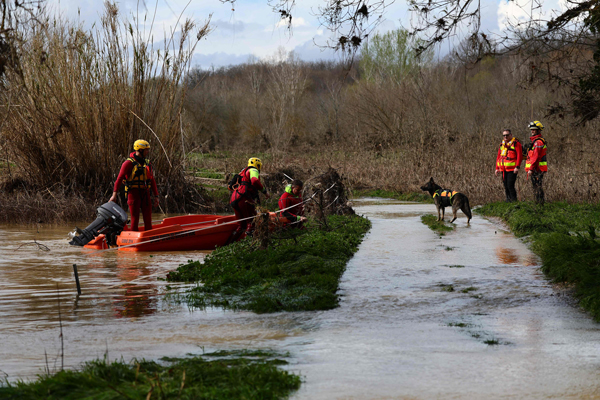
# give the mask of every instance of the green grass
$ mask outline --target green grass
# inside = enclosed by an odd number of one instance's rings
[[[454,225],[449,226],[443,221],[437,221],[437,217],[431,214],[428,214],[421,216],[421,221],[426,225],[432,230],[436,232],[441,236],[445,235],[446,233],[454,230]],[[451,250],[451,248],[450,248],[446,250]]]
[[[431,196],[425,193],[416,193],[412,192],[408,193],[403,193],[399,192],[380,189],[363,189],[352,191],[352,197],[377,197],[381,198],[394,199],[402,201],[411,201],[427,203],[433,203],[433,200]]]
[[[194,176],[203,178],[218,179],[224,179],[224,174],[222,173],[217,172],[213,170],[205,169],[199,169],[193,171]]]
[[[453,286],[454,285],[450,285],[442,284],[440,285],[442,289],[440,290],[447,292],[454,292],[455,290]]]
[[[111,363],[104,359],[85,363],[79,371],[65,370],[52,375],[41,376],[34,382],[3,383],[0,387],[0,398],[7,399],[173,399],[278,399],[287,398],[290,393],[298,389],[301,383],[301,378],[278,367],[288,363],[276,354],[260,351],[243,351],[241,352],[221,352],[188,358],[163,358],[160,363],[145,360],[128,362],[116,361]]]
[[[475,211],[483,215],[502,218],[517,236],[529,236],[532,249],[542,258],[542,270],[556,282],[573,285],[581,306],[593,316],[595,320],[600,322],[600,242],[597,232],[600,227],[600,204],[568,204],[561,201],[540,206],[530,203],[494,203],[483,206]]]
[[[295,231],[293,237],[275,239],[268,249],[260,250],[255,243],[248,239],[217,249],[202,263],[197,261],[182,265],[166,277],[171,281],[202,282],[202,285],[180,295],[180,299],[192,307],[218,306],[234,309],[245,309],[260,313],[283,311],[326,310],[338,306],[338,284],[347,262],[356,251],[363,237],[370,228],[370,222],[365,218],[357,216],[331,216],[327,218],[330,230],[319,229],[315,224],[309,224],[306,230]]]

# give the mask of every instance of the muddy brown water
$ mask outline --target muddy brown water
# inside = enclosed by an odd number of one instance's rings
[[[552,285],[539,270],[539,259],[499,223],[476,216],[468,227],[464,216],[458,218],[455,230],[441,237],[420,222],[420,215],[435,212],[433,206],[384,200],[358,200],[354,209],[370,218],[374,225],[342,277],[340,308],[328,311],[260,315],[216,309],[192,310],[169,299],[165,282],[156,279],[189,259],[203,258],[204,252],[154,253],[90,252],[68,246],[65,236],[71,227],[39,228],[0,226],[0,371],[10,380],[31,379],[46,369],[55,370],[61,365],[60,321],[63,326],[65,367],[76,367],[82,362],[108,354],[109,359],[158,358],[221,349],[270,349],[290,353],[288,369],[303,376],[303,387],[291,397],[298,399],[328,399],[535,398],[600,398],[600,326],[578,308],[567,290]],[[84,294],[77,298],[71,264],[78,264]],[[186,285],[171,290],[185,290]]]

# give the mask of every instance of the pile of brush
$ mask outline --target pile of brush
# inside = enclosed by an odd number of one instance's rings
[[[348,191],[342,177],[336,170],[330,167],[326,172],[310,179],[305,183],[304,194],[304,199],[312,198],[312,201],[307,202],[305,206],[307,214],[315,216],[319,220],[324,220],[327,215],[353,215],[355,213],[349,203],[348,196]]]

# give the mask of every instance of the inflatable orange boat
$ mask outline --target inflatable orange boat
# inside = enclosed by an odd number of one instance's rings
[[[100,250],[117,247],[121,251],[172,251],[213,250],[217,247],[226,245],[237,226],[235,216],[210,215],[206,214],[169,217],[164,219],[150,230],[146,232],[142,226],[139,231],[131,231],[127,225],[127,213],[114,202],[108,202],[98,208],[98,218],[83,230],[76,228],[77,235],[70,241],[71,245],[84,247],[90,249]],[[286,224],[287,219],[274,213],[269,213],[269,225],[271,229]],[[237,240],[244,238],[242,234]]]
[[[227,216],[217,215],[186,215],[166,218],[147,232],[141,226],[139,231],[130,231],[127,226],[116,238],[116,244],[121,251],[178,251],[201,250],[213,250],[217,247],[225,245],[230,236],[237,226],[234,222],[236,219],[234,215]],[[83,247],[90,249],[105,249],[109,248],[104,234],[100,234]]]

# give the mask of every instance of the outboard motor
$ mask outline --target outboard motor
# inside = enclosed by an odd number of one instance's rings
[[[116,245],[116,236],[120,234],[124,228],[127,222],[127,214],[121,207],[114,202],[110,201],[102,205],[97,209],[98,217],[89,226],[82,230],[78,228],[77,229],[78,236],[73,237],[73,240],[68,243],[71,245],[80,246],[84,246],[100,234],[104,234],[109,245]]]

